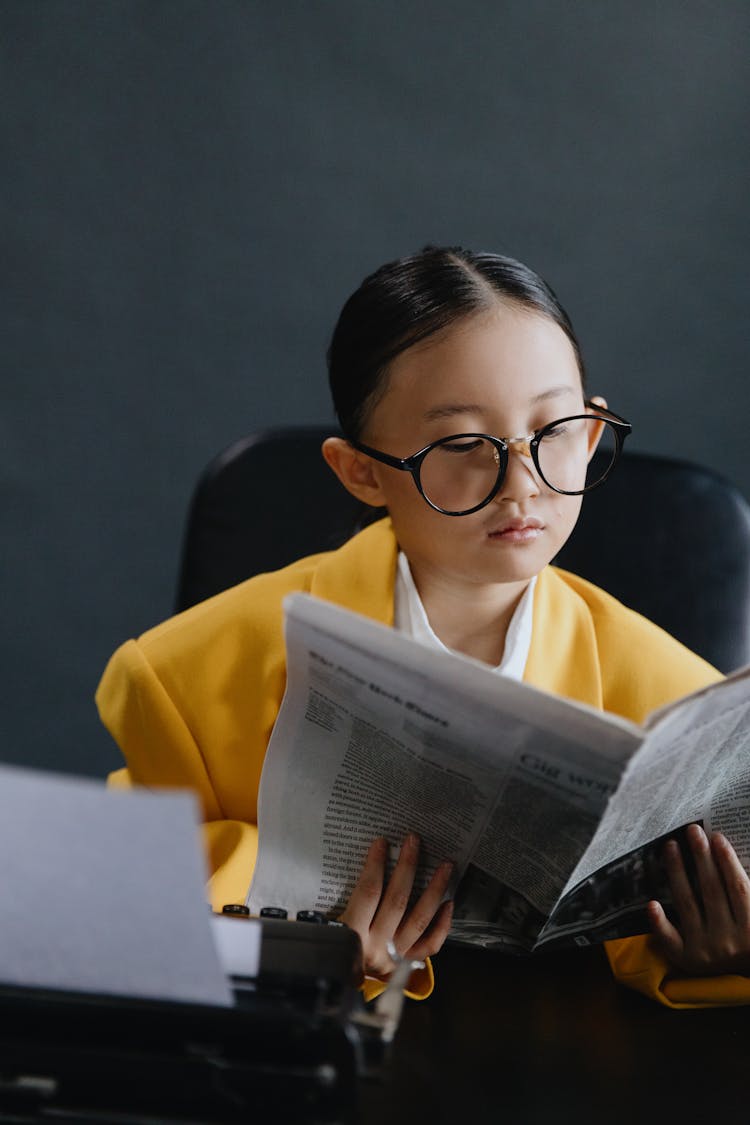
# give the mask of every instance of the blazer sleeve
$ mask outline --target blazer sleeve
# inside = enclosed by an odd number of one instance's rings
[[[686,1008],[736,1006],[750,1003],[750,977],[730,974],[704,977],[684,977],[676,974],[666,959],[654,949],[650,938],[646,935],[605,942],[606,951],[613,973],[618,981],[671,1008]]]
[[[96,701],[102,721],[123,752],[127,763],[129,782],[138,785],[190,789],[199,797],[206,822],[221,819],[222,815],[201,750],[188,725],[137,641],[131,640],[121,646],[110,659],[96,693]],[[115,777],[116,785],[125,779]]]
[[[96,700],[102,721],[122,750],[128,766],[111,774],[108,783],[115,788],[132,785],[189,789],[197,795],[201,805],[204,822],[202,826],[204,847],[210,875],[206,891],[212,906],[219,911],[225,904],[245,901],[257,854],[257,828],[255,824],[225,816],[211,778],[210,768],[187,722],[138,642],[131,640],[122,645],[111,658],[98,688]]]
[[[258,837],[256,826],[241,821],[224,819],[205,823],[203,827],[204,846],[211,874],[207,886],[208,899],[213,909],[219,913],[226,904],[241,904],[245,902],[256,860]]]

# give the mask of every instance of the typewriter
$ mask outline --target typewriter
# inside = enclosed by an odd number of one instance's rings
[[[377,1074],[384,1064],[399,1021],[403,985],[412,965],[400,965],[387,992],[366,1010],[357,987],[361,978],[361,949],[358,937],[347,927],[306,911],[292,921],[271,909],[252,919],[243,907],[229,907],[211,919],[216,927],[235,926],[233,947],[242,950],[242,933],[260,949],[249,973],[241,958],[223,965],[232,985],[234,1005],[228,1008],[26,988],[0,988],[0,1122],[50,1121],[155,1123],[248,1121],[255,1113],[266,1113],[283,1122],[346,1122],[354,1117],[359,1079]]]

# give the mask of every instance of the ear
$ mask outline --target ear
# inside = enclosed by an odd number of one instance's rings
[[[375,507],[381,507],[387,504],[378,479],[372,459],[354,449],[344,438],[332,437],[325,440],[321,448],[323,458],[347,490],[354,496],[365,504]]]
[[[599,443],[604,427],[602,422],[592,428],[591,434],[589,439],[588,460],[590,461]],[[594,413],[598,409],[603,411],[607,411],[607,401],[601,396],[594,396],[588,400],[589,405],[594,409]]]

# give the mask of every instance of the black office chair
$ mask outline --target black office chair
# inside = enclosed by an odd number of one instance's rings
[[[709,470],[683,462],[628,452],[604,486],[584,498],[582,514],[574,532],[555,563],[596,583],[661,626],[725,673],[750,662],[750,505],[733,485]],[[276,569],[302,556],[340,546],[368,518],[369,511],[346,492],[322,459],[319,446],[332,429],[321,427],[290,427],[259,432],[234,443],[209,464],[198,483],[190,509],[184,541],[176,609],[181,610],[256,573]]]

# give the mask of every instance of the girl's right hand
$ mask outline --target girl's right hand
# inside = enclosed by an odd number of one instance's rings
[[[440,950],[450,930],[453,908],[452,901],[443,901],[453,870],[453,863],[447,862],[439,865],[412,910],[407,909],[416,872],[420,843],[416,834],[410,833],[403,842],[398,860],[389,881],[384,887],[388,845],[384,837],[376,839],[370,847],[359,879],[341,919],[359,935],[362,944],[364,972],[366,976],[387,980],[396,967],[387,950],[388,941],[392,941],[400,958],[422,961]]]

